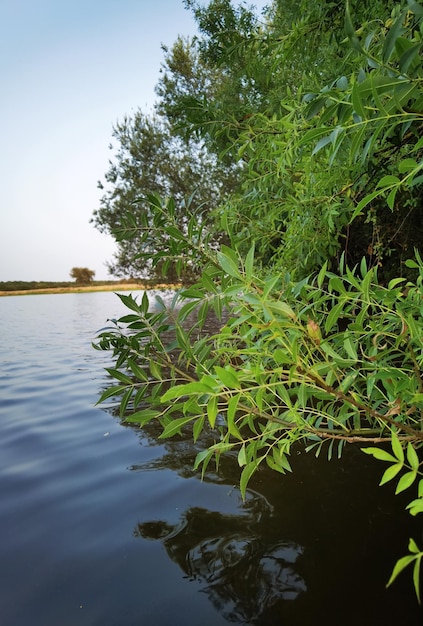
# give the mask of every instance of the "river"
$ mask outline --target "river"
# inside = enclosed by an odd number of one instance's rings
[[[406,500],[393,496],[393,486],[377,487],[383,467],[351,446],[341,461],[317,459],[298,450],[293,459],[294,473],[284,477],[263,469],[253,479],[244,504],[236,486],[239,471],[232,457],[224,460],[218,473],[208,473],[204,482],[192,469],[195,451],[189,439],[158,440],[154,428],[146,431],[120,424],[113,406],[94,407],[100,393],[110,382],[103,367],[112,365],[110,354],[94,351],[90,342],[109,319],[126,313],[118,297],[111,292],[1,297],[0,301],[1,331],[0,358],[0,626],[217,626],[227,623],[290,626],[373,624],[421,626],[423,615],[412,590],[411,572],[405,572],[389,590],[384,588],[395,560],[407,552],[408,536],[422,543],[421,520],[414,520],[403,510]]]

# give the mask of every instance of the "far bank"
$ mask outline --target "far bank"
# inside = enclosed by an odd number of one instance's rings
[[[9,291],[0,291],[0,296],[35,295],[52,294],[75,293],[107,291],[124,291],[145,290],[160,289],[158,290],[169,289],[174,289],[179,287],[181,285],[157,283],[159,284],[131,283],[115,283],[117,284],[95,285],[78,285],[62,287],[58,287],[34,289],[24,289]]]

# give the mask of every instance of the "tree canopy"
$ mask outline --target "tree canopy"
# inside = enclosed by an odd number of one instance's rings
[[[81,284],[83,285],[88,284],[92,282],[96,272],[86,267],[75,267],[71,269],[70,274],[71,278],[75,280],[77,284]]]
[[[146,235],[154,218],[147,196],[152,193],[175,199],[173,217],[176,227],[184,229],[187,218],[186,204],[196,214],[198,224],[212,213],[237,184],[239,167],[221,164],[213,153],[208,152],[202,142],[176,135],[167,119],[158,115],[149,116],[140,111],[116,124],[113,134],[118,146],[103,183],[99,181],[99,186],[104,192],[100,206],[94,213],[93,220],[95,226],[102,232],[112,233],[118,242],[118,251],[114,260],[109,265],[110,272],[116,276],[136,278],[154,276],[151,260],[157,253],[161,258],[156,264],[169,282],[174,282],[182,271],[177,259],[168,260],[169,237],[165,235],[160,237],[140,237]],[[195,273],[195,265],[185,265],[183,272],[185,278],[190,279]],[[120,236],[123,229],[126,237]]]

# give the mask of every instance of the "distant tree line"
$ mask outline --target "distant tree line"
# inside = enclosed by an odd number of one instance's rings
[[[62,282],[40,281],[0,281],[0,291],[20,291],[24,290],[45,289],[58,288],[65,287],[69,287],[71,283],[69,282]]]
[[[60,282],[48,281],[0,281],[0,292],[6,292],[23,291],[55,289],[75,287],[75,282],[65,281]],[[130,278],[128,279],[122,279],[103,281],[93,281],[89,284],[93,286],[100,286],[133,284],[139,282],[135,279]],[[142,279],[142,285],[148,287],[155,287],[159,282],[155,279]]]

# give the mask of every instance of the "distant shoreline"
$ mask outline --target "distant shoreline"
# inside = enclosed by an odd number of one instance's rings
[[[169,284],[163,284],[149,285],[138,283],[133,283],[129,284],[125,283],[115,283],[117,284],[76,286],[63,287],[47,288],[7,291],[0,291],[0,297],[10,296],[31,295],[61,294],[70,293],[84,293],[106,291],[119,291],[146,290],[152,290],[175,289],[179,287],[179,285]]]

